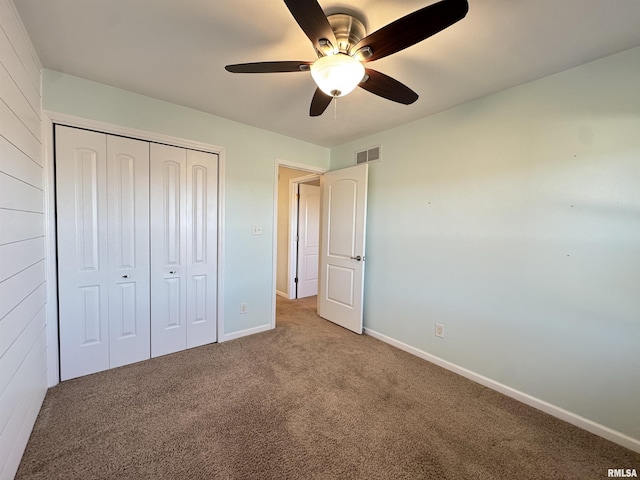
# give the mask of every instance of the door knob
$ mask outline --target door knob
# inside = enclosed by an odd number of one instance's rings
[[[176,271],[174,270],[170,271],[169,270],[169,274],[176,274]]]
[[[129,278],[130,276],[129,274],[126,274],[122,275],[122,278]]]
[[[363,258],[359,255],[354,257],[349,257],[352,259],[357,261],[361,261],[362,259]]]

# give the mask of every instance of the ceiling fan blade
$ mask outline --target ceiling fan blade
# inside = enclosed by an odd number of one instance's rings
[[[367,62],[379,59],[402,50],[419,42],[439,32],[465,17],[469,9],[467,0],[441,0],[441,1],[423,8],[401,18],[385,26],[362,39],[351,51],[355,52],[363,47],[369,47],[372,51],[372,55],[362,60]]]
[[[337,48],[337,42],[333,31],[328,21],[324,12],[316,0],[284,0],[289,10],[300,27],[311,41],[316,49],[320,51],[326,51],[326,46],[320,43],[321,38],[329,41],[333,47]]]
[[[327,95],[318,88],[317,88],[312,99],[310,110],[310,116],[314,117],[319,116],[326,110],[328,106],[332,101],[333,97]]]
[[[400,82],[378,71],[366,68],[365,71],[368,77],[367,80],[359,84],[360,87],[374,94],[392,101],[407,105],[414,103],[418,99],[418,95],[412,90]]]
[[[309,67],[314,62],[298,61],[276,61],[272,62],[259,62],[229,65],[225,66],[226,70],[232,73],[267,73],[286,72],[309,71]]]

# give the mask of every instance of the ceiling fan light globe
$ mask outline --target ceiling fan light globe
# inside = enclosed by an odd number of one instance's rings
[[[339,97],[344,96],[354,90],[364,77],[365,73],[365,69],[361,62],[354,58],[345,54],[339,53],[339,54],[321,57],[311,65],[311,74],[318,87],[326,94],[333,97]]]

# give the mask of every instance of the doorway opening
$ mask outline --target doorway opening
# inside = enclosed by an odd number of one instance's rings
[[[317,272],[320,218],[320,174],[310,174],[304,171],[281,166],[278,170],[279,176],[278,201],[276,294],[289,299],[303,298],[317,294]]]
[[[274,232],[276,238],[274,252],[275,277],[274,308],[273,317],[274,327],[276,322],[275,301],[277,296],[290,300],[315,297],[317,293],[317,284],[320,217],[320,180],[325,170],[286,162],[276,161],[275,218]]]
[[[274,210],[274,243],[273,264],[274,280],[272,328],[276,327],[276,299],[281,296],[290,300],[294,291],[286,282],[293,265],[300,281],[300,255],[296,252],[296,260],[290,262],[292,255],[289,243],[280,241],[295,232],[297,240],[301,240],[300,229],[291,227],[291,219],[298,222],[300,215],[291,216],[287,210],[287,203],[294,206],[289,210],[302,212],[304,206],[293,201],[295,192],[302,192],[301,187],[313,179],[308,175],[319,176],[322,194],[317,200],[321,202],[318,231],[319,235],[317,265],[313,270],[319,273],[317,280],[316,310],[319,316],[359,334],[363,332],[364,275],[368,164],[357,165],[333,171],[314,172],[297,177],[297,166],[282,164],[276,161],[275,167]],[[288,182],[283,177],[281,167],[294,167]],[[281,225],[283,234],[278,232],[278,219],[285,220]],[[295,296],[299,296],[299,289],[295,289]],[[278,195],[280,185],[283,193]],[[299,189],[295,190],[296,183],[300,185]],[[300,170],[308,172],[303,166]],[[290,234],[284,234],[285,228]]]

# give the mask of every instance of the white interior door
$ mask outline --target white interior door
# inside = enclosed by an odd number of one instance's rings
[[[319,228],[320,224],[320,187],[306,184],[299,184],[298,230],[298,247],[297,264],[298,268],[297,277],[297,299],[317,295],[318,285]]]
[[[151,149],[151,278],[151,356],[155,357],[216,341],[217,215],[217,155],[187,150],[166,145],[152,144]]]
[[[59,293],[59,312],[61,379],[64,380],[108,369],[109,364],[108,279],[107,234],[106,139],[104,134],[63,127],[56,127],[56,174]]]
[[[73,128],[56,126],[56,171],[61,379],[65,380],[216,341],[217,285],[217,155],[178,148]]]
[[[110,342],[110,369],[150,358],[150,299],[149,276],[150,272],[149,257],[149,142],[108,135],[107,141],[108,225],[109,314]]]
[[[186,349],[186,246],[187,241],[186,218],[186,166],[187,158],[185,149],[159,144],[151,144],[150,175],[151,265],[151,356],[154,357]]]
[[[217,287],[217,179],[218,155],[188,150],[187,155],[187,246],[186,250],[187,272],[187,349],[216,341]]]
[[[366,222],[368,164],[364,164],[339,170],[325,173],[322,184],[322,216],[320,262],[320,279],[318,301],[318,313],[322,317],[360,334],[363,328],[363,300]]]
[[[56,126],[56,172],[60,342],[61,378],[65,380],[149,358],[149,331],[148,178],[149,154],[148,143],[73,128]]]

